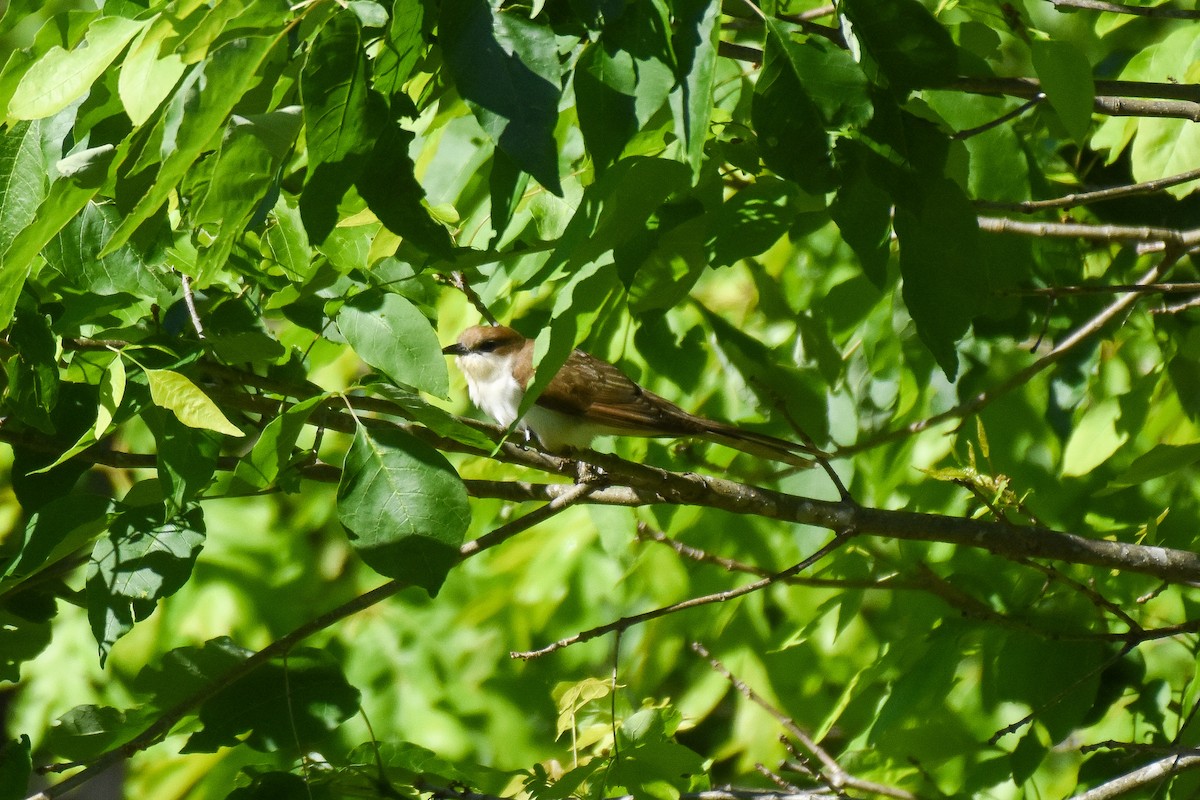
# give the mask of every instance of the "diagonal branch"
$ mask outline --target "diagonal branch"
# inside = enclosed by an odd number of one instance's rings
[[[52,800],[87,782],[115,764],[158,743],[184,718],[224,688],[276,657],[285,655],[306,638],[388,598],[411,585],[406,582],[392,580],[341,605],[299,626],[234,667],[223,676],[164,712],[139,735],[99,757],[82,771],[32,796],[28,800]],[[562,511],[585,497],[595,488],[589,484],[579,484],[544,507],[461,546],[458,560],[465,560]]]
[[[1066,337],[1052,349],[1031,364],[990,389],[986,389],[957,406],[906,426],[870,437],[853,445],[839,449],[835,455],[844,457],[916,434],[947,421],[964,418],[978,412],[998,397],[1024,385],[1036,375],[1059,361],[1076,347],[1094,335],[1133,306],[1140,294],[1131,292],[1117,299]],[[1181,251],[1172,249],[1138,281],[1137,285],[1149,285],[1157,283],[1174,265],[1182,255]]]

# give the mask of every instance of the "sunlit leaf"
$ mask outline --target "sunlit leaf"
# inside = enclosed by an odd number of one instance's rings
[[[238,437],[246,435],[231,423],[218,406],[186,376],[171,370],[145,369],[154,404],[172,411],[181,423],[190,427],[206,429]]]

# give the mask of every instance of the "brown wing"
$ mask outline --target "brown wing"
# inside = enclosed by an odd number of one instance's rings
[[[645,390],[620,371],[616,366],[577,350],[569,356],[564,368],[555,376],[537,401],[539,405],[567,414],[588,417],[591,422],[625,429],[644,435],[678,435],[701,432],[705,429],[704,423],[663,398]]]

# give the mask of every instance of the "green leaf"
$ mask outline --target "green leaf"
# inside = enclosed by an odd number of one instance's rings
[[[299,208],[309,237],[313,242],[323,242],[338,221],[337,204],[363,170],[365,157],[372,149],[383,121],[384,100],[371,91],[368,81],[368,65],[361,41],[362,33],[358,18],[348,10],[334,15],[318,32],[301,74],[301,89],[309,164]]]
[[[1063,454],[1062,474],[1066,476],[1080,476],[1088,474],[1111,457],[1129,439],[1129,432],[1117,428],[1121,415],[1119,398],[1107,398],[1086,411],[1073,429]]]
[[[338,329],[363,361],[388,376],[391,380],[443,398],[447,397],[449,389],[447,365],[435,332],[429,322],[412,303],[400,295],[376,290],[366,290],[347,300],[337,315]]]
[[[169,517],[180,512],[192,501],[199,498],[213,479],[220,447],[219,437],[211,432],[186,425],[173,414],[162,413],[157,415],[147,414],[142,416],[154,432],[157,451],[157,472],[166,503],[166,512]]]
[[[830,208],[831,217],[838,227],[844,240],[858,257],[864,273],[875,286],[882,288],[886,280],[886,269],[891,250],[892,204],[889,195],[873,182],[868,171],[856,158],[854,166],[843,169],[844,179]]]
[[[1200,460],[1200,443],[1193,442],[1181,445],[1159,444],[1136,458],[1111,484],[1121,486],[1133,486],[1181,471]]]
[[[168,306],[174,299],[175,287],[167,283],[168,269],[163,263],[156,263],[133,244],[127,244],[100,258],[100,253],[119,225],[123,214],[114,205],[87,202],[79,214],[72,218],[46,247],[43,252],[48,264],[74,284],[77,289],[102,295],[124,293],[152,300],[162,306]]]
[[[677,0],[673,3],[672,44],[677,71],[677,80],[670,96],[676,135],[682,145],[684,160],[691,166],[693,177],[699,176],[704,156],[704,145],[709,135],[709,126],[712,115],[719,32],[720,3],[709,0]]]
[[[29,783],[32,776],[31,743],[28,735],[22,734],[19,739],[6,742],[0,747],[0,800],[20,800],[26,796],[29,790]]]
[[[484,433],[459,421],[457,417],[443,409],[425,402],[420,396],[401,387],[384,384],[372,384],[371,390],[401,407],[403,416],[424,426],[437,435],[489,452],[494,449],[495,443]]]
[[[366,124],[370,88],[367,81],[367,65],[361,42],[361,26],[353,12],[343,11],[333,15],[318,32],[302,71],[300,84],[303,101],[303,112],[310,171],[321,164],[341,161],[350,155],[366,153],[370,148],[372,131]]]
[[[375,88],[388,98],[402,90],[402,86],[409,78],[425,47],[423,32],[426,20],[424,4],[419,0],[394,0],[386,42],[374,61],[372,79]]]
[[[51,48],[26,72],[9,103],[8,116],[17,119],[41,119],[57,113],[84,95],[125,47],[127,43],[145,27],[146,22],[113,16],[98,19],[90,26],[84,43],[70,51],[57,47]]]
[[[373,432],[360,425],[346,457],[338,493],[338,516],[357,552],[372,569],[390,578],[423,587],[433,595],[439,589],[447,573],[459,561],[459,548],[471,517],[463,483],[441,454],[415,439],[397,431],[383,429]]]
[[[15,356],[9,358],[5,364],[8,382],[3,398],[3,405],[7,413],[47,434],[57,433],[50,416],[57,403],[60,385],[57,358],[58,341],[52,331],[47,317],[37,312],[20,312],[9,331],[8,342],[16,351]]]
[[[903,280],[903,297],[921,339],[931,351],[945,374],[952,379],[957,374],[958,358],[955,346],[984,306],[989,294],[985,263],[981,256],[978,223],[969,200],[957,184],[945,178],[922,181],[917,188],[917,198],[898,202],[894,222],[900,249],[900,267]]]
[[[18,556],[2,571],[5,578],[25,578],[70,555],[98,536],[107,527],[108,517],[115,509],[114,500],[95,494],[80,492],[51,500],[31,514],[25,526],[23,540]]]
[[[290,152],[301,126],[300,107],[291,106],[271,113],[246,117],[234,115],[225,133],[205,192],[193,214],[192,221],[197,233],[198,251],[195,277],[200,285],[207,285],[225,265],[235,244],[251,221],[264,198],[274,185],[282,163]]]
[[[240,647],[227,635],[206,641],[202,647],[188,646],[172,649],[162,656],[160,665],[151,664],[143,667],[132,683],[133,691],[151,697],[154,709],[168,709],[214,684],[220,683],[230,671],[253,655],[253,651]]]
[[[634,247],[638,251],[632,260],[635,271],[631,278],[626,278],[620,250],[613,254],[628,286],[630,308],[636,314],[671,308],[684,299],[709,264],[707,246],[711,239],[711,219],[699,201],[691,199],[677,204],[666,204],[659,210],[659,228],[647,237],[646,248]]]
[[[1055,40],[1036,40],[1030,43],[1032,62],[1048,101],[1057,113],[1065,128],[1077,142],[1085,143],[1090,126],[1095,94],[1095,87],[1090,64],[1085,54],[1069,41]]]
[[[98,645],[101,665],[105,662],[113,644],[153,612],[159,599],[175,593],[188,579],[205,538],[202,512],[197,506],[165,523],[161,522],[162,508],[148,507],[126,510],[114,520],[107,535],[95,544],[87,569],[86,590],[89,623]]]
[[[791,57],[791,51],[798,46],[774,36],[767,36],[763,69],[755,85],[751,115],[763,162],[779,176],[794,181],[807,191],[819,194],[835,186],[831,139],[819,108],[806,91],[798,74],[799,60]]]
[[[312,250],[298,208],[288,199],[287,195],[281,194],[269,219],[267,228],[261,237],[261,253],[272,263],[279,265],[288,279],[294,283],[302,282],[309,276],[312,265]]]
[[[864,127],[873,116],[873,105],[870,95],[870,84],[861,67],[848,52],[821,39],[811,37],[801,42],[794,42],[776,21],[768,19],[766,23],[769,42],[775,43],[778,55],[785,57],[794,76],[818,109],[827,129],[833,130]]]
[[[283,658],[273,659],[221,689],[201,706],[198,717],[204,728],[192,734],[182,749],[183,753],[210,752],[244,743],[259,752],[292,751],[297,747],[309,749],[320,744],[343,722],[359,711],[360,692],[347,682],[339,664],[332,654],[315,648],[298,648]]]
[[[8,248],[18,233],[33,222],[38,208],[48,189],[48,165],[41,147],[42,123],[21,121],[8,128],[0,137],[0,254]]]
[[[194,428],[200,428],[239,437],[246,435],[228,420],[217,405],[189,379],[180,373],[171,370],[145,369],[152,398],[154,404],[173,411],[181,423]]]
[[[33,222],[18,233],[8,248],[0,254],[0,328],[11,322],[18,298],[33,267],[39,251],[78,213],[97,192],[97,187],[79,187],[69,180],[59,180],[51,184],[50,190],[39,206]],[[118,158],[108,165],[111,172],[119,163]]]
[[[408,153],[415,135],[393,124],[385,126],[376,139],[373,152],[355,184],[361,196],[371,210],[388,229],[430,254],[442,258],[449,258],[454,245],[446,228],[433,219],[424,203],[425,192],[415,176],[413,163]]]
[[[658,158],[632,157],[619,161],[597,181],[586,189],[582,200],[568,224],[551,256],[537,273],[526,281],[523,288],[531,288],[562,274],[571,274],[584,266],[595,262],[646,229],[647,221],[663,202],[672,195],[686,189],[690,181],[690,172],[678,162]]]
[[[949,33],[930,13],[919,0],[891,0],[882,4],[866,0],[842,0],[837,9],[850,24],[850,36],[867,52],[898,91],[943,85],[958,76],[958,59],[954,43]]]
[[[153,184],[123,219],[100,255],[107,255],[126,243],[139,226],[159,210],[203,151],[210,148],[214,137],[225,124],[230,113],[250,88],[259,81],[262,66],[279,40],[276,34],[236,38],[216,48],[206,60],[192,68],[168,103],[167,119],[171,119],[174,136],[169,147],[164,143],[164,157]]]
[[[239,461],[236,471],[236,476],[257,489],[265,489],[276,483],[282,474],[298,460],[294,449],[298,438],[313,410],[327,399],[328,395],[323,394],[301,401],[270,421],[264,427],[248,457]],[[298,483],[293,481],[287,485],[290,490],[298,489]]]
[[[439,41],[459,93],[470,105],[481,126],[501,149],[521,168],[554,194],[562,196],[558,167],[558,149],[554,134],[558,116],[560,71],[555,34],[551,28],[525,19],[517,9],[494,14],[487,0],[447,0],[442,4]]]
[[[166,14],[155,17],[138,35],[121,64],[118,80],[118,92],[126,113],[136,127],[146,123],[171,92],[187,68],[181,55],[173,49],[162,49],[163,42],[175,33],[177,22]]]
[[[1104,645],[1096,642],[1070,642],[1050,640],[1023,632],[1009,631],[992,662],[986,665],[984,679],[998,699],[1022,703],[1033,710],[1038,721],[1045,725],[1052,741],[1060,741],[1071,733],[1091,707],[1100,682],[1100,672],[1097,668],[1106,658]]]
[[[663,106],[676,83],[669,31],[651,3],[629,4],[617,19],[604,27],[598,39],[585,47],[575,67],[574,86],[580,129],[598,171],[615,161],[635,134],[646,126]]]
[[[84,762],[92,761],[112,749],[128,741],[140,732],[146,721],[145,715],[135,712],[129,714],[116,708],[92,705],[81,705],[75,707],[55,720],[51,725],[45,744],[50,751],[62,758]]]
[[[732,368],[740,374],[765,411],[777,409],[781,404],[788,411],[790,418],[798,421],[807,435],[817,442],[824,441],[829,434],[828,405],[823,388],[814,368],[799,368],[784,361],[763,344],[701,305],[700,310],[713,333],[715,342]]]
[[[407,785],[424,781],[471,786],[480,791],[499,794],[514,779],[514,774],[471,763],[467,760],[443,758],[434,751],[413,743],[401,741],[371,741],[355,747],[350,754],[351,763],[381,763],[385,773],[393,782]],[[592,763],[603,763],[603,759],[596,759]]]
[[[21,665],[33,659],[51,643],[52,627],[48,622],[27,620],[8,611],[0,610],[0,681],[16,683],[21,680]]]
[[[722,204],[717,218],[712,263],[716,267],[732,265],[742,259],[759,255],[775,244],[791,225],[798,213],[795,204],[799,191],[793,183],[765,175],[759,177],[753,184],[736,192]]]
[[[332,790],[328,784],[315,784],[296,774],[285,772],[275,772],[259,773],[255,772],[250,786],[240,786],[226,795],[225,800],[336,800]],[[357,4],[352,0],[351,5]]]

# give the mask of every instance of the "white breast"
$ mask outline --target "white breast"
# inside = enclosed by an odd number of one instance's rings
[[[468,354],[457,358],[457,364],[467,379],[469,395],[474,404],[501,426],[508,427],[516,420],[524,392],[513,376],[511,356],[501,357],[494,354]]]

